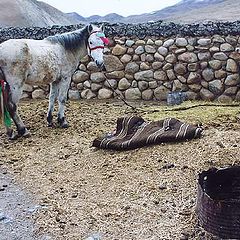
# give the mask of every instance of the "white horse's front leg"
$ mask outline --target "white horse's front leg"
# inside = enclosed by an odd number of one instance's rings
[[[69,78],[62,79],[59,83],[59,89],[58,102],[59,106],[58,113],[58,122],[60,126],[60,127],[65,128],[69,127],[64,114],[65,112],[65,107],[67,99],[67,95],[71,80],[70,76]]]

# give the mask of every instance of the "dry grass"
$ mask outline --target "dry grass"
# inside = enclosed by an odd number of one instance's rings
[[[235,164],[239,164],[240,130],[240,123],[238,117],[239,107],[202,107],[181,111],[163,111],[171,108],[164,106],[158,106],[154,103],[133,103],[142,108],[160,109],[160,112],[142,115],[145,119],[154,120],[172,116],[191,123],[202,122],[205,130],[202,138],[187,142],[171,144],[163,144],[125,152],[121,152],[98,150],[91,148],[91,143],[95,137],[114,128],[117,118],[125,114],[126,107],[119,102],[103,102],[89,101],[71,102],[68,107],[67,117],[71,125],[69,129],[64,130],[56,128],[50,129],[46,127],[45,118],[47,107],[47,102],[23,102],[21,106],[21,112],[32,133],[32,137],[28,139],[20,139],[16,142],[8,142],[1,133],[2,143],[0,147],[0,164],[12,173],[18,183],[34,195],[39,203],[48,207],[35,214],[36,227],[36,234],[39,236],[48,232],[55,240],[73,240],[84,239],[93,233],[99,232],[103,240],[158,239],[213,239],[198,227],[195,214],[196,194],[196,188],[198,173],[213,166],[217,167]],[[186,107],[194,103],[184,103]]]

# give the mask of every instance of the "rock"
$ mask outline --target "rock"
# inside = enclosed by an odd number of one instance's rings
[[[173,67],[171,63],[166,63],[162,68],[162,70],[166,71],[167,70],[174,68]]]
[[[122,70],[124,69],[124,65],[123,64],[119,59],[118,57],[111,55],[108,55],[104,56],[104,64],[107,72],[117,71]]]
[[[128,89],[131,85],[131,83],[125,78],[123,78],[119,81],[118,86],[119,91],[120,90],[124,90]]]
[[[173,69],[169,69],[169,71],[168,69],[166,73],[167,75],[167,76],[170,81],[176,79],[175,73],[174,73]]]
[[[148,87],[149,86],[147,81],[139,81],[138,83],[138,87],[140,91],[146,90]]]
[[[217,60],[223,61],[228,59],[228,57],[225,53],[221,52],[216,52],[218,53],[214,53],[213,58]]]
[[[158,52],[154,54],[154,57],[156,61],[164,62],[162,61],[164,61],[164,57],[160,54]]]
[[[138,82],[135,80],[133,80],[131,85],[133,88],[137,88],[138,86]]]
[[[236,95],[235,100],[236,101],[240,101],[240,90],[239,90]]]
[[[84,56],[81,60],[81,63],[86,63],[90,61],[90,57],[88,55]]]
[[[185,65],[181,63],[176,63],[178,64],[174,65],[174,71],[179,75],[184,75],[187,71],[186,66]]]
[[[144,62],[143,61],[140,65],[140,70],[143,70],[141,71],[145,70],[149,70],[150,68],[149,64],[148,64]]]
[[[238,69],[238,64],[234,61],[236,60],[230,59],[228,59],[227,62],[226,70],[230,72],[236,73],[237,71],[238,73],[239,67]]]
[[[156,53],[157,50],[156,50],[154,46],[150,45],[146,45],[145,47],[145,51],[148,53],[152,53],[152,54]]]
[[[87,66],[87,69],[92,72],[98,72],[99,70],[99,69],[95,62],[89,62]],[[104,60],[104,64],[106,64],[105,61],[105,57]]]
[[[165,59],[168,63],[176,63],[177,60],[175,54],[170,54],[166,56]]]
[[[199,84],[189,84],[188,86],[190,90],[192,90],[194,92],[199,92],[201,90],[202,86]]]
[[[97,91],[102,88],[102,84],[94,83],[92,83],[90,87],[92,88],[90,89],[94,92],[98,92]]]
[[[146,101],[151,100],[153,99],[153,90],[151,89],[147,89],[143,91],[142,94],[142,99],[144,100],[148,100]]]
[[[160,69],[163,65],[163,63],[161,62],[154,62],[152,63],[152,67],[155,71],[156,70]]]
[[[157,87],[154,91],[154,95],[157,100],[163,100],[161,101],[166,100],[167,100],[167,96],[170,91],[169,89],[163,86],[161,86]]]
[[[211,55],[210,52],[200,52],[199,54],[198,52],[198,57],[200,61],[209,61],[207,60],[211,59]]]
[[[143,71],[135,73],[134,78],[138,81],[142,80],[145,81],[149,81],[153,80],[153,71],[151,70],[145,70],[147,71]]]
[[[134,62],[131,62],[127,64],[125,68],[126,73],[133,74],[137,72],[138,70],[139,72],[139,65],[138,64]]]
[[[162,40],[156,40],[155,43],[156,46],[162,46],[163,42]]]
[[[125,92],[125,98],[128,100],[140,100],[141,98],[141,93],[139,89],[137,88],[129,88],[131,89],[127,89]]]
[[[183,53],[187,51],[187,49],[185,48],[178,48],[180,49],[176,49],[175,54],[177,54],[178,55]]]
[[[98,99],[108,99],[112,98],[113,93],[112,90],[104,88],[103,88],[99,90],[98,93]]]
[[[210,44],[211,43],[211,39],[199,39],[197,42],[198,44],[202,46],[206,46]]]
[[[191,63],[187,65],[187,68],[189,72],[193,72],[198,71],[199,67],[199,64],[197,63]]]
[[[78,90],[71,90],[71,88],[68,92],[68,96],[70,100],[79,100],[80,98],[80,94]]]
[[[187,82],[188,84],[199,83],[201,82],[201,78],[200,74],[199,74],[195,72],[190,72],[189,76],[188,77]]]
[[[162,55],[162,56],[166,56],[168,53],[168,49],[165,47],[162,46],[158,48],[158,53]]]
[[[131,55],[126,54],[122,56],[120,60],[121,60],[121,62],[126,64],[126,63],[130,62],[132,58]],[[119,70],[121,70],[120,68]]]
[[[232,87],[230,87],[226,88],[223,94],[229,96],[233,96],[234,95],[235,96],[238,90],[238,87],[236,86]]]
[[[180,47],[184,47],[188,45],[188,43],[186,39],[184,38],[177,38],[175,43],[176,45],[176,46]]]
[[[23,90],[24,92],[28,92],[29,93],[33,91],[33,86],[32,86],[28,84],[23,84]]]
[[[188,100],[197,100],[198,98],[198,94],[196,92],[188,91],[186,93],[185,91],[186,97]]]
[[[83,83],[78,83],[77,86],[78,91],[79,90],[83,90],[84,88]]]
[[[234,46],[237,44],[237,40],[236,37],[232,36],[227,36],[226,38],[226,42]]]
[[[214,73],[212,69],[208,68],[204,69],[202,72],[202,77],[205,79],[203,80],[210,81],[214,79]]]
[[[221,69],[216,71],[215,72],[215,78],[220,79],[225,78],[227,76],[227,72]]]
[[[104,74],[101,72],[95,72],[97,73],[92,73],[90,76],[91,81],[95,83],[99,83],[104,82],[106,78]]]
[[[209,83],[209,90],[216,95],[218,95],[222,93],[224,88],[224,87],[221,81],[219,80],[214,80],[210,82]]]
[[[141,45],[145,45],[145,41],[143,40],[138,40],[134,43],[138,46]]]
[[[114,79],[108,79],[104,82],[104,86],[109,87],[107,88],[112,88],[116,89],[118,85],[118,82]]]
[[[46,97],[45,92],[41,89],[37,89],[33,91],[32,94],[32,99],[45,99]]]
[[[86,71],[87,69],[85,65],[84,64],[80,64],[78,69],[82,71]]]
[[[220,51],[225,52],[227,52],[234,51],[234,47],[228,43],[224,43],[220,45]]]
[[[239,84],[240,82],[239,74],[231,74],[230,76],[229,74],[225,80],[225,85],[228,86],[235,86]]]
[[[219,96],[217,99],[219,102],[224,103],[231,103],[233,100],[231,97],[223,94],[224,95]]]
[[[154,45],[154,41],[152,39],[148,39],[146,44],[149,45]]]
[[[127,48],[122,46],[118,44],[112,49],[112,54],[116,56],[119,56],[125,54],[127,50]]]
[[[149,88],[152,89],[156,88],[158,85],[157,81],[150,81],[149,84]]]
[[[145,51],[144,47],[142,46],[138,46],[135,50],[135,54],[140,55],[144,53]]]
[[[128,41],[127,39],[125,43],[127,47],[131,47],[136,43],[132,40],[128,39]]]
[[[96,97],[96,93],[95,95],[90,89],[86,89],[82,91],[81,94],[81,98],[86,99],[91,99]]]
[[[86,80],[83,84],[84,88],[91,88],[91,84],[89,80],[87,82]]]
[[[212,47],[208,50],[212,53],[221,51],[220,50],[220,48],[215,46]]]
[[[79,71],[79,70],[75,72],[72,77],[72,81],[75,83],[80,83],[85,81],[89,79],[89,74],[83,71]]]
[[[173,39],[169,39],[167,40],[163,43],[163,47],[167,48],[174,44],[175,40]]]
[[[147,54],[146,57],[146,62],[151,62],[149,63],[154,62],[154,56],[151,54]]]
[[[225,43],[225,39],[222,37],[218,35],[216,35],[214,36],[212,41],[214,42],[212,43]]]
[[[161,70],[159,71],[155,71],[154,74],[154,79],[162,81],[167,81],[167,76],[165,72]]]
[[[214,99],[215,95],[210,91],[208,89],[202,88],[200,91],[200,95],[202,100],[211,101]]]
[[[222,62],[218,60],[212,60],[210,61],[209,62],[209,66],[213,69],[215,70],[219,70],[222,66]]]
[[[178,60],[181,61],[189,63],[193,63],[198,61],[197,55],[194,53],[190,52],[186,52],[178,56]]]
[[[120,79],[124,77],[125,75],[124,71],[115,71],[107,73],[106,72],[106,77],[109,79]]]

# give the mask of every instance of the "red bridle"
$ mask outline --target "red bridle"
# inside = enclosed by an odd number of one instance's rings
[[[91,48],[88,42],[88,47],[90,51],[90,52],[97,49],[104,49],[104,45],[94,46],[96,47]],[[103,44],[108,45],[109,43],[109,42],[108,38],[104,37],[100,37],[101,41],[102,39]],[[92,34],[97,33],[99,33],[97,32],[101,33],[101,31],[93,31],[89,36],[89,38]]]

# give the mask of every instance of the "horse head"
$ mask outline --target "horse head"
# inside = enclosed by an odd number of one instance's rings
[[[104,63],[103,56],[104,45],[107,45],[109,42],[108,37],[107,39],[104,33],[104,29],[103,25],[100,27],[90,24],[88,27],[89,36],[88,41],[88,52],[89,56],[93,59],[97,66],[102,69],[104,67]]]

